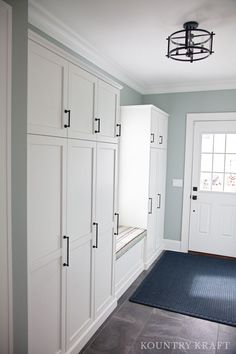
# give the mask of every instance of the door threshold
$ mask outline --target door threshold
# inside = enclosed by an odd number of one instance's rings
[[[193,251],[189,250],[188,253],[191,254],[195,255],[208,256],[216,258],[232,260],[236,260],[236,257],[225,256],[221,255],[214,254],[201,252]]]

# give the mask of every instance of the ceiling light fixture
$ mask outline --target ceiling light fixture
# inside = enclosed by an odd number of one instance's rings
[[[167,38],[168,46],[167,57],[179,61],[184,61],[189,62],[198,61],[206,58],[214,53],[212,49],[214,33],[202,29],[198,29],[198,22],[190,21],[183,24],[184,29],[173,33]]]

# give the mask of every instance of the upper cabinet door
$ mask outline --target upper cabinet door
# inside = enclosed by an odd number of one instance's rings
[[[159,117],[157,112],[153,110],[152,109],[151,118],[151,126],[150,141],[151,147],[158,147],[158,140],[159,122]]]
[[[96,140],[96,135],[94,132],[95,127],[94,122],[96,112],[96,108],[97,78],[86,71],[72,64],[69,64],[69,95],[68,95],[70,115],[70,126],[68,129],[68,136],[71,138],[89,139]]]
[[[67,130],[64,126],[67,122],[67,115],[64,111],[67,106],[67,94],[68,72],[68,64],[64,59],[48,50],[33,42],[29,41],[28,74],[28,133],[67,137]]]
[[[119,122],[119,90],[101,80],[98,80],[98,104],[97,115],[95,119],[96,123],[95,130],[98,131],[97,136],[97,141],[114,142],[118,142],[118,137],[121,133],[121,128]]]
[[[158,147],[162,149],[167,149],[167,144],[168,126],[168,120],[167,116],[164,115],[160,113],[158,113]]]

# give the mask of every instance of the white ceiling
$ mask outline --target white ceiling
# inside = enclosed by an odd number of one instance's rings
[[[29,22],[46,32],[127,84],[142,93],[153,93],[236,88],[236,0],[113,0],[30,0],[29,13]],[[183,23],[190,20],[199,21],[200,27],[216,33],[214,40],[214,54],[203,61],[191,63],[176,62],[166,57],[167,44],[166,37],[176,30],[182,29]]]

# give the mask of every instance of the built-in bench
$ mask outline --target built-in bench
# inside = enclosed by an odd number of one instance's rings
[[[144,267],[144,239],[146,236],[146,230],[144,229],[134,227],[120,226],[118,234],[116,237],[116,262],[115,266],[116,282],[116,295],[118,299],[139,275],[143,271]]]

